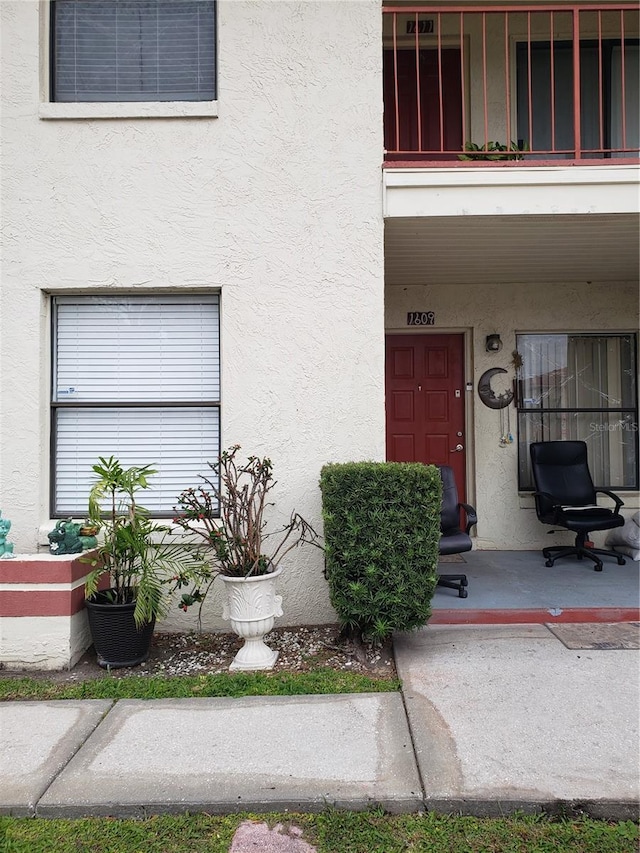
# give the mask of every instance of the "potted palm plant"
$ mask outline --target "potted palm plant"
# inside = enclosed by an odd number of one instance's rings
[[[99,664],[104,667],[136,666],[147,658],[156,619],[166,613],[170,600],[169,580],[174,576],[200,570],[199,555],[182,544],[166,538],[171,529],[151,520],[148,511],[138,501],[139,492],[149,487],[148,478],[158,472],[149,465],[124,468],[118,459],[112,456],[107,459],[100,456],[93,468],[97,478],[89,495],[89,512],[85,523],[101,530],[101,540],[95,552],[85,559],[92,567],[85,584],[86,605],[90,629]]]
[[[274,529],[268,527],[267,511],[273,504],[267,499],[275,484],[271,459],[251,456],[244,462],[238,460],[239,444],[223,452],[215,463],[208,463],[211,470],[210,476],[201,475],[202,482],[198,487],[186,489],[178,499],[174,523],[205,543],[209,556],[209,566],[201,576],[185,573],[177,579],[176,586],[192,585],[190,592],[182,594],[180,605],[185,611],[198,601],[201,607],[214,580],[219,574],[226,587],[227,601],[223,611],[223,619],[230,620],[232,629],[246,641],[231,664],[231,669],[250,670],[272,668],[279,654],[267,646],[263,638],[272,628],[276,617],[282,615],[281,598],[276,592],[276,581],[282,573],[281,559],[289,552],[303,543],[318,545],[316,531],[297,513],[293,512],[286,524]]]

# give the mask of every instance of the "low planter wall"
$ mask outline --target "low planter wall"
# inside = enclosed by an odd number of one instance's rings
[[[84,602],[84,585],[90,566],[79,559],[84,555],[64,555],[37,554],[33,555],[17,555],[12,559],[0,559],[0,666],[9,669],[39,669],[52,670],[72,667],[91,644]]]

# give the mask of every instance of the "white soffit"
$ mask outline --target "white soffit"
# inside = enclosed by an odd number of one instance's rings
[[[640,218],[637,214],[578,215],[388,218],[385,223],[385,280],[387,285],[421,285],[451,283],[484,284],[530,282],[637,281],[639,276]]]

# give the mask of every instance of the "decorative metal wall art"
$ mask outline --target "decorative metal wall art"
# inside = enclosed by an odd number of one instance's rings
[[[511,390],[507,390],[497,396],[491,387],[491,381],[492,377],[498,374],[507,374],[507,370],[503,368],[491,368],[484,372],[480,378],[478,384],[478,393],[483,404],[492,409],[501,409],[510,405],[514,398],[514,392]]]

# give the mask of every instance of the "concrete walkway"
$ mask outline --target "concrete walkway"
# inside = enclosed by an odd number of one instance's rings
[[[330,805],[358,810],[377,802],[392,812],[412,812],[423,808],[480,815],[539,810],[579,812],[610,818],[637,818],[640,791],[638,625],[612,626],[618,641],[609,644],[596,633],[595,648],[567,648],[594,643],[593,626],[563,626],[573,634],[560,640],[561,626],[433,626],[395,638],[397,667],[403,682],[403,694],[380,694],[219,699],[24,702],[0,704],[0,814],[74,817],[86,815],[142,816],[166,812],[316,811]]]
[[[638,650],[607,648],[605,628],[599,625],[600,649],[568,648],[544,625],[520,626],[433,626],[417,633],[399,636],[395,643],[397,663],[428,809],[495,816],[516,810],[585,811],[597,817],[638,817],[640,767]],[[573,631],[571,645],[581,645],[576,625],[562,626],[565,632]],[[593,642],[594,632],[586,625],[581,633]]]

